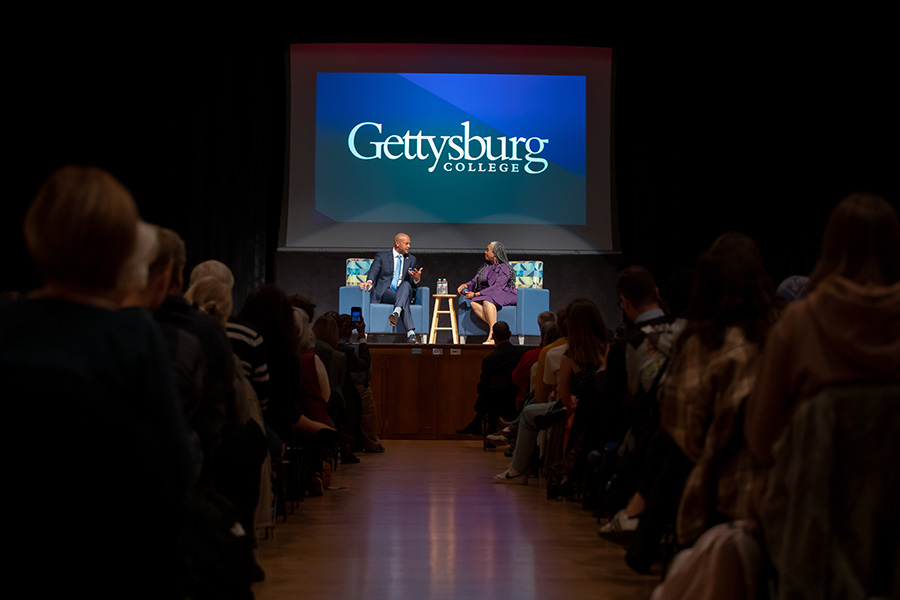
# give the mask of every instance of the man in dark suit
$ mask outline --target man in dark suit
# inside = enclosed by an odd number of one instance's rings
[[[415,301],[415,294],[421,275],[422,268],[416,269],[416,258],[408,253],[411,245],[409,236],[399,232],[394,239],[394,246],[392,250],[377,253],[367,275],[367,281],[359,285],[362,290],[372,290],[371,302],[393,304],[394,309],[389,318],[390,326],[396,326],[399,320],[407,333],[407,342],[416,344],[415,326],[409,310],[410,304]]]
[[[516,412],[516,399],[519,389],[512,380],[512,373],[528,348],[510,344],[511,332],[507,322],[499,321],[494,324],[492,331],[496,346],[495,350],[482,360],[481,375],[477,390],[479,394],[474,407],[477,417],[466,427],[456,432],[460,434],[481,434],[481,422],[487,414],[489,431],[496,431],[498,417],[513,419]]]

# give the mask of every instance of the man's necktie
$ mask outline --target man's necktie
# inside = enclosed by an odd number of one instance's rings
[[[402,256],[398,255],[391,286],[391,290],[397,290],[399,283],[401,275],[400,274],[402,267]]]

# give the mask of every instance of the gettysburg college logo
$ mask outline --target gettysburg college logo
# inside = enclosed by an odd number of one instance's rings
[[[442,168],[445,172],[472,173],[526,173],[534,176],[546,172],[549,162],[540,156],[550,139],[536,137],[474,136],[470,135],[470,121],[463,121],[461,135],[424,135],[421,129],[414,135],[409,129],[404,134],[396,133],[386,134],[380,122],[360,122],[351,129],[347,141],[350,153],[359,160],[416,160],[425,162],[429,173]]]

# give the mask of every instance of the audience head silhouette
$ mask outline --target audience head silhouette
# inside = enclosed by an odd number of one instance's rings
[[[568,305],[565,313],[566,318],[568,345],[566,355],[571,357],[575,362],[589,364],[596,364],[597,356],[604,354],[608,338],[606,325],[598,307],[592,300],[585,298],[577,298]]]
[[[498,343],[508,342],[511,337],[511,332],[508,324],[503,321],[497,321],[493,326],[492,330],[493,332],[493,339]]]
[[[680,339],[685,340],[692,334],[698,334],[709,350],[721,347],[727,327],[740,326],[745,337],[752,342],[762,343],[774,319],[773,308],[775,301],[774,286],[764,266],[760,252],[754,240],[745,234],[732,232],[721,235],[706,252],[699,257],[689,306],[687,311],[688,325]]]
[[[122,295],[124,266],[135,250],[138,222],[138,211],[132,196],[124,186],[110,174],[97,167],[66,166],[53,173],[41,187],[26,213],[23,230],[27,247],[44,282],[89,294],[99,292],[105,295]]]
[[[878,195],[866,193],[855,193],[842,200],[833,211],[825,228],[819,260],[812,273],[807,290],[809,292],[829,276],[841,276],[860,284],[891,285],[900,281],[900,219],[894,208]]]
[[[234,287],[234,277],[230,268],[223,263],[217,260],[208,260],[197,264],[191,272],[189,284],[191,286],[196,282],[205,277],[212,277],[218,280],[224,284],[230,289]]]

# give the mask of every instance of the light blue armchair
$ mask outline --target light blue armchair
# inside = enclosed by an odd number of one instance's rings
[[[372,262],[372,258],[349,258],[346,262],[346,285],[339,289],[339,312],[343,314],[350,314],[351,307],[359,306],[366,324],[366,332],[376,334],[395,334],[406,333],[390,325],[387,319],[394,308],[391,304],[371,303],[371,293],[360,289],[359,284],[364,283]],[[427,342],[430,323],[430,287],[419,285],[416,294],[416,301],[409,307],[415,325],[416,333],[423,344]]]
[[[537,323],[537,317],[541,312],[549,310],[549,290],[542,289],[543,261],[510,261],[516,278],[517,292],[517,304],[498,308],[498,320],[504,321],[510,326],[512,334],[518,336],[520,344],[524,344],[525,335],[541,335]],[[489,331],[486,323],[477,317],[471,309],[469,300],[460,297],[458,308],[458,324],[461,343],[465,343],[465,335],[488,335]]]

